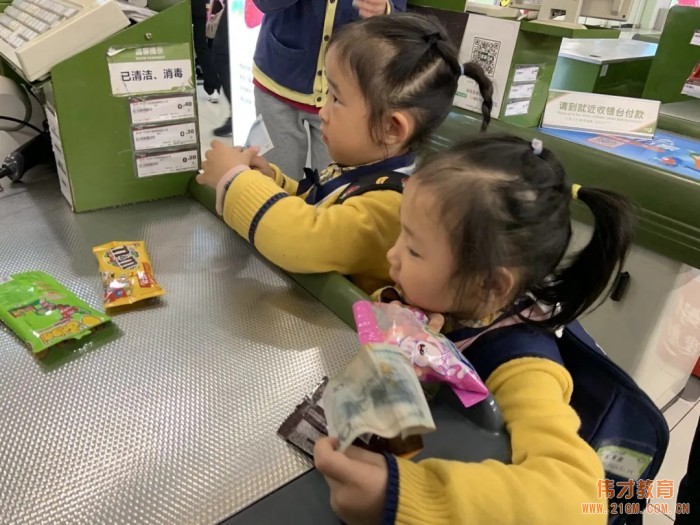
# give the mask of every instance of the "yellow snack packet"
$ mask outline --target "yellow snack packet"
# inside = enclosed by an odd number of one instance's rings
[[[94,247],[93,252],[97,258],[104,289],[104,304],[106,308],[128,305],[147,299],[162,295],[166,292],[156,281],[152,270],[152,266],[143,241],[115,241],[100,246]]]

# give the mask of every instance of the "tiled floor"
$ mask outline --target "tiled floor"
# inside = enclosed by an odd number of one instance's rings
[[[678,484],[686,472],[690,447],[700,415],[700,379],[692,377],[679,399],[664,412],[665,417],[671,431],[671,437],[666,457],[657,477],[658,480],[673,480],[675,488],[673,498],[669,500],[662,500],[658,503],[668,503],[668,514],[645,514],[644,525],[671,525],[673,522]]]

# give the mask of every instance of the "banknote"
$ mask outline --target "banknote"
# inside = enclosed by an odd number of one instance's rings
[[[250,130],[245,144],[245,148],[249,148],[254,146],[259,148],[259,155],[262,156],[269,151],[274,148],[274,147],[264,121],[261,114],[259,115],[254,122]]]
[[[341,374],[330,380],[323,394],[323,404],[329,435],[339,438],[339,451],[344,451],[356,438],[368,434],[389,438],[400,436],[403,438],[435,430],[435,425],[425,396],[411,364],[398,347],[381,343],[372,343],[363,346],[356,357]]]

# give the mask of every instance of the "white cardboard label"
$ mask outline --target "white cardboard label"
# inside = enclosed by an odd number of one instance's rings
[[[136,158],[137,176],[140,178],[147,177],[192,171],[196,171],[198,167],[199,154],[197,149],[188,150],[149,155],[144,155]]]
[[[695,30],[692,38],[690,44],[696,46],[700,46],[700,30]]]
[[[57,116],[51,107],[47,105],[45,108],[45,112],[47,119],[50,131],[56,135],[56,137],[60,139],[60,133]]]
[[[192,81],[192,70],[190,60],[158,60],[160,61],[108,63],[112,91],[113,95],[125,95],[182,90],[190,89]]]
[[[53,149],[55,157],[57,164],[61,164],[65,169],[66,163],[65,156],[62,149],[62,145],[60,141],[55,141],[55,137],[52,136],[52,141]]]
[[[512,84],[511,87],[508,99],[530,99],[534,93],[535,83],[528,83],[526,84]]]
[[[539,66],[517,66],[514,73],[513,82],[536,82],[539,71]]]
[[[73,202],[70,181],[65,171],[63,166],[57,162],[57,168],[58,177],[60,185],[60,189],[63,195],[73,208]]]
[[[195,118],[195,110],[194,97],[191,95],[184,96],[149,99],[145,100],[135,99],[130,100],[130,108],[132,124],[137,125],[173,120]]]
[[[643,473],[651,461],[651,456],[643,454],[637,452],[623,447],[615,446],[605,446],[598,449],[597,453],[604,467],[606,472],[628,479],[638,479]]]
[[[682,90],[682,94],[696,98],[700,98],[700,85],[692,82],[686,82]]]
[[[542,121],[542,127],[603,134],[650,138],[654,135],[657,124],[660,102],[652,100],[568,91],[551,90]]]
[[[196,144],[198,139],[196,125],[193,121],[185,123],[164,126],[138,129],[133,131],[134,147],[136,151],[179,146],[184,145]]]
[[[512,116],[523,115],[528,113],[530,100],[528,98],[527,100],[513,101],[509,101],[506,107],[505,116]]]

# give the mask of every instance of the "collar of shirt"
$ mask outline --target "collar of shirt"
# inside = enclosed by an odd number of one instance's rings
[[[315,171],[305,169],[306,180],[299,184],[298,195],[309,192],[306,199],[307,203],[317,204],[348,185],[361,176],[368,173],[397,171],[402,172],[411,172],[415,164],[415,155],[412,151],[405,154],[385,159],[375,163],[358,166],[344,166],[334,163],[330,165],[319,174]]]

